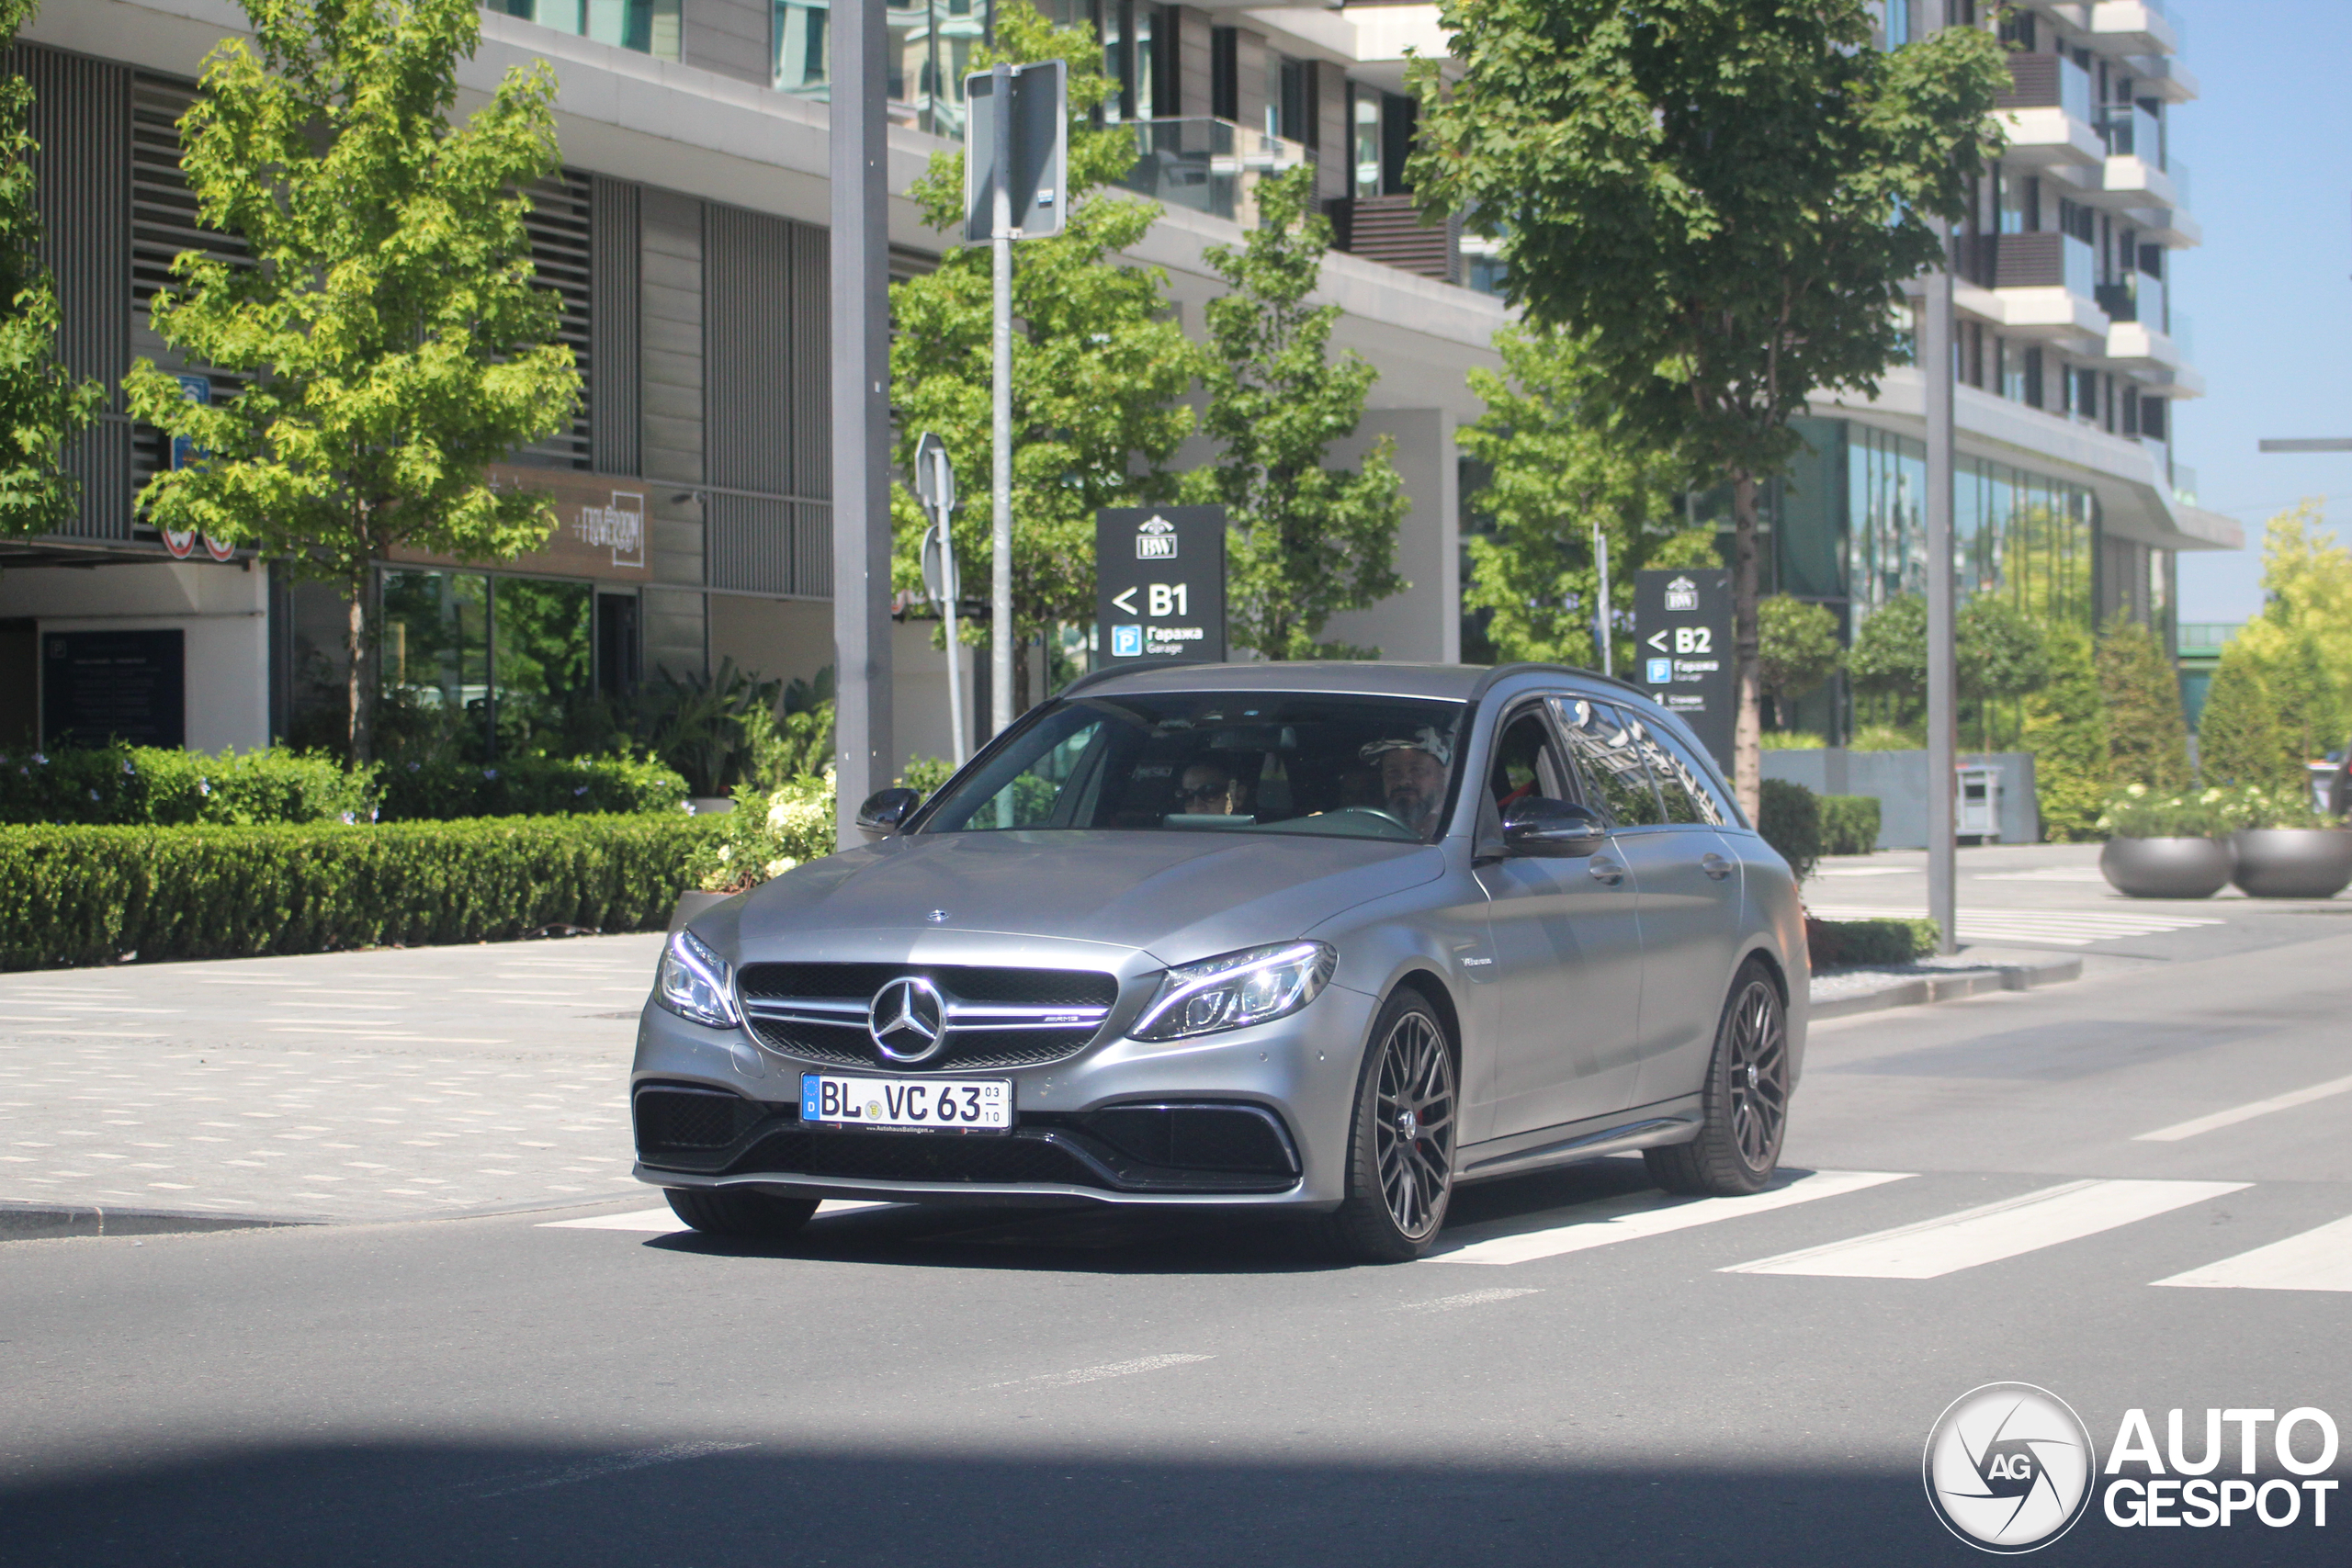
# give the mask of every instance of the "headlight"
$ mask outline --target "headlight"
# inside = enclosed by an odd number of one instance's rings
[[[656,998],[662,1006],[691,1021],[715,1028],[736,1028],[741,1022],[731,994],[731,967],[692,932],[681,930],[663,951],[658,976]]]
[[[1171,1040],[1238,1028],[1279,1018],[1303,1009],[1320,992],[1334,970],[1337,953],[1328,943],[1307,941],[1243,950],[1166,971],[1156,997],[1128,1034],[1135,1039],[1151,1041]]]

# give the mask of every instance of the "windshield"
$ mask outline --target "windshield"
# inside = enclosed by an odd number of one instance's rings
[[[1436,839],[1452,787],[1464,703],[1314,693],[1199,693],[1076,698],[1044,709],[977,772],[952,784],[926,812],[918,832],[1102,829],[1186,831],[1305,833],[1428,842]]]

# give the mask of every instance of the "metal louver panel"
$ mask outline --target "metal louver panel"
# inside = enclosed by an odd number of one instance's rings
[[[707,581],[711,587],[772,594],[824,595],[831,590],[827,397],[825,235],[814,228],[718,204],[705,204],[705,378]]]
[[[591,223],[590,364],[603,367],[590,395],[591,466],[599,472],[635,476],[641,472],[640,304],[641,254],[640,194],[638,185],[599,175],[593,183]]]
[[[119,382],[130,360],[130,303],[129,277],[130,73],[122,66],[20,43],[7,50],[6,68],[27,80],[34,92],[29,128],[39,146],[31,161],[43,231],[38,254],[57,289],[60,310],[57,352],[60,365],[75,378],[98,378],[108,391],[102,417],[64,449],[62,467],[80,485],[79,513],[62,533],[68,537],[126,541],[130,536],[130,425],[123,412]]]
[[[598,391],[592,309],[594,271],[592,175],[567,168],[530,187],[532,209],[525,216],[537,286],[560,294],[563,311],[555,340],[571,347],[582,381],[582,399],[568,429],[522,449],[520,460],[552,467],[592,468],[594,412]]]

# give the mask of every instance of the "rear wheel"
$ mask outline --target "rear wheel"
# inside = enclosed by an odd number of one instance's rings
[[[736,1189],[667,1189],[664,1193],[673,1213],[691,1228],[708,1235],[745,1238],[778,1238],[795,1234],[804,1226],[818,1208],[818,1200],[783,1198],[754,1190]]]
[[[1699,1137],[1690,1143],[1644,1151],[1651,1179],[1669,1192],[1738,1196],[1760,1190],[1775,1173],[1784,1134],[1789,1094],[1789,1067],[1784,1005],[1770,975],[1761,964],[1750,961],[1736,977],[1724,1009],[1702,1094],[1703,1121]]]
[[[1332,1220],[1340,1247],[1350,1258],[1371,1262],[1409,1261],[1425,1254],[1442,1224],[1452,1193],[1456,1101],[1455,1068],[1445,1028],[1430,1003],[1417,990],[1399,988],[1378,1016],[1362,1078],[1352,1123],[1345,1199]]]

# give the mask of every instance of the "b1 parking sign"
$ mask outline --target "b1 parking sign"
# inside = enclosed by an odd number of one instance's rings
[[[1098,667],[1159,662],[1220,662],[1226,659],[1225,582],[1226,510],[1221,505],[1104,509],[1097,513]]]
[[[1733,610],[1729,570],[1723,569],[1643,570],[1635,578],[1635,637],[1641,654],[1641,684],[1655,700],[1685,721],[1727,774],[1731,771],[1736,692],[1732,642]]]

